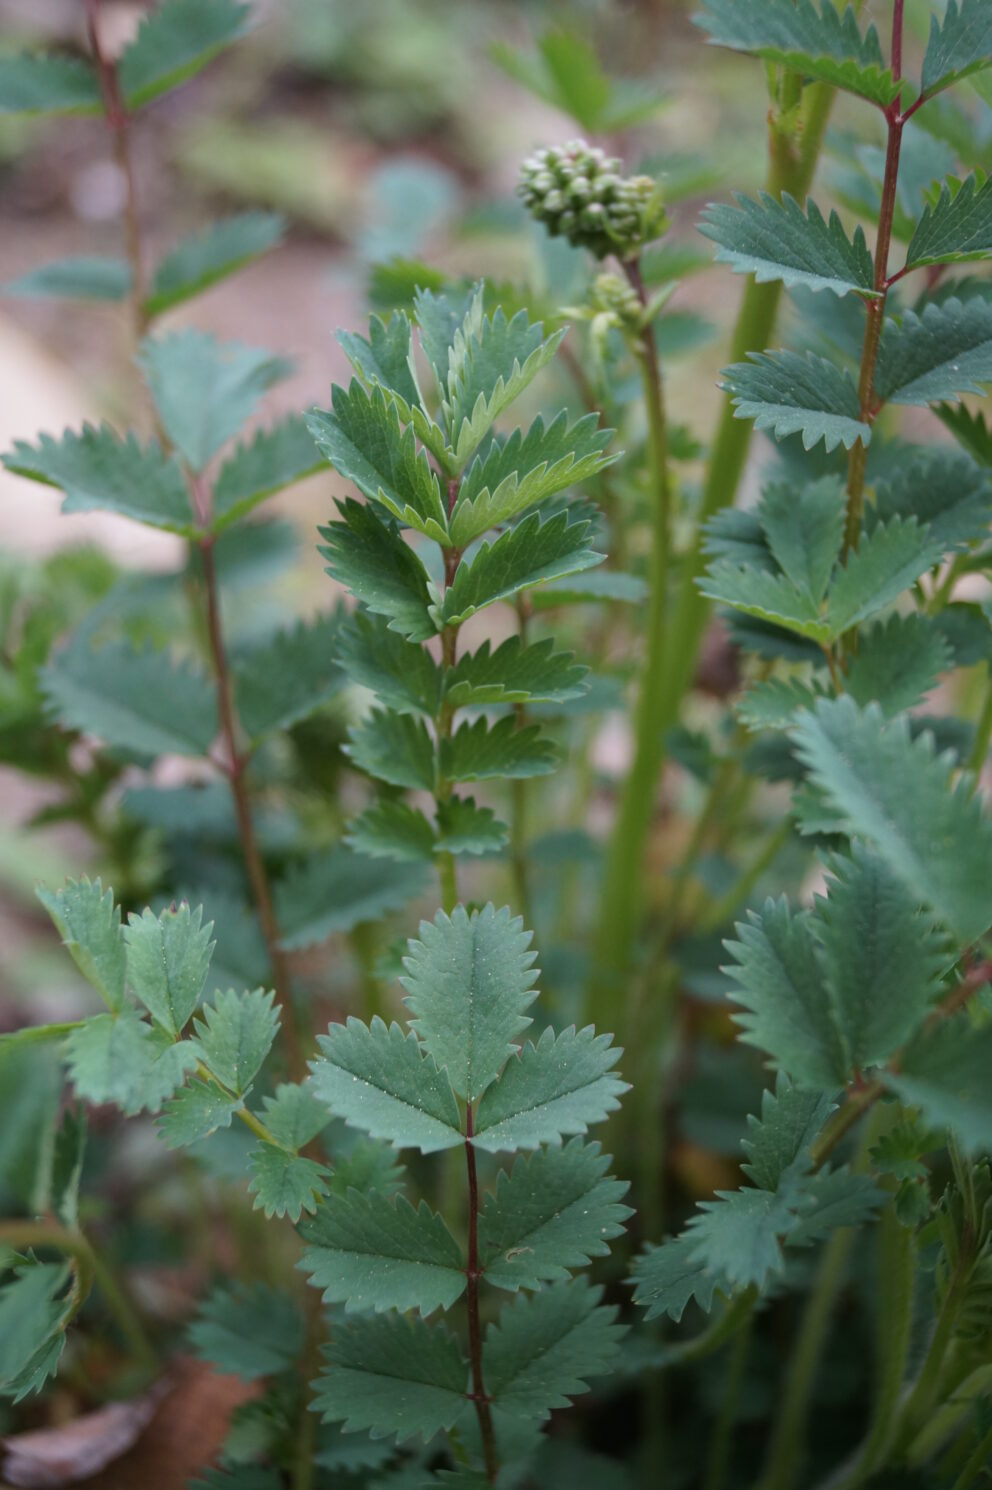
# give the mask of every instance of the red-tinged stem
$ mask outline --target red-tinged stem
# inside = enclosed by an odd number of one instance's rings
[[[258,842],[245,777],[249,757],[239,749],[241,733],[234,700],[233,684],[223,630],[212,535],[198,541],[204,579],[209,643],[217,685],[220,723],[226,753],[225,770],[231,789],[242,852],[269,960],[275,993],[282,1010],[282,1024],[289,1068],[294,1080],[302,1080],[308,1071],[291,991],[288,963],[282,947],[268,875]],[[209,518],[200,482],[194,482],[194,497],[198,521],[205,524]]]
[[[469,1196],[468,1230],[467,1297],[468,1322],[472,1388],[471,1398],[475,1406],[483,1450],[486,1477],[490,1484],[496,1484],[499,1468],[497,1450],[489,1396],[486,1392],[483,1379],[481,1330],[479,1307],[479,1282],[481,1275],[479,1264],[478,1229],[479,1193],[473,1137],[473,1111],[470,1103],[467,1108],[465,1145]]]
[[[129,297],[135,343],[140,342],[148,327],[148,318],[145,308],[145,286],[136,182],[130,147],[130,117],[121,94],[116,66],[104,53],[100,39],[99,22],[100,0],[86,0],[88,33],[109,126],[112,133],[116,160],[125,182],[124,222],[126,249],[131,278]]]
[[[898,81],[902,75],[903,20],[904,0],[894,0],[892,33],[891,66],[894,78]]]

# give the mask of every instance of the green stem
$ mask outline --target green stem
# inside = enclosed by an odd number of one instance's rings
[[[471,1399],[474,1403],[482,1444],[486,1478],[489,1484],[495,1484],[500,1471],[490,1397],[486,1391],[483,1378],[481,1329],[479,1299],[479,1282],[482,1275],[479,1260],[478,1231],[479,1193],[473,1137],[473,1109],[469,1102],[466,1113],[465,1147],[468,1187],[468,1251],[466,1273],[467,1285],[466,1290],[469,1330],[470,1360],[472,1383]]]
[[[991,1427],[981,1439],[966,1463],[961,1473],[955,1481],[952,1490],[968,1490],[975,1483],[987,1464],[992,1452],[992,1429]]]
[[[441,700],[435,723],[437,738],[437,757],[435,799],[438,809],[453,796],[453,785],[444,775],[442,769],[442,755],[445,742],[451,739],[453,730],[454,710],[446,697],[447,676],[456,664],[459,626],[448,626],[441,634]],[[455,856],[450,851],[441,851],[436,856],[442,905],[445,912],[450,915],[459,901]],[[452,584],[461,558],[461,551],[455,548],[447,548],[443,550],[446,588]],[[456,476],[448,480],[448,511],[450,516],[456,502],[459,484]]]
[[[940,1448],[961,1425],[964,1420],[972,1416],[977,1402],[992,1393],[992,1364],[979,1367],[955,1385],[947,1400],[931,1416],[925,1426],[908,1446],[905,1457],[910,1467],[918,1467],[930,1461]]]
[[[662,1370],[693,1365],[713,1354],[742,1330],[749,1330],[759,1294],[754,1286],[749,1286],[729,1302],[722,1315],[689,1341],[665,1349],[654,1364]]]
[[[727,1367],[727,1375],[719,1413],[713,1433],[703,1490],[724,1490],[733,1446],[733,1433],[740,1406],[740,1398],[750,1346],[753,1326],[753,1311],[749,1311],[734,1341]]]
[[[990,670],[981,712],[976,728],[975,740],[968,761],[968,769],[978,776],[984,767],[992,741],[992,670]]]
[[[900,1446],[905,1450],[928,1420],[938,1399],[941,1375],[953,1340],[959,1312],[966,1293],[971,1274],[973,1258],[967,1238],[963,1238],[961,1251],[939,1313],[935,1329],[922,1367],[915,1383],[900,1412],[896,1435]]]
[[[792,821],[787,816],[767,837],[765,843],[725,893],[710,905],[698,921],[696,929],[701,933],[716,931],[726,924],[740,906],[744,905],[751,892],[774,863],[792,833]]]
[[[158,1357],[133,1306],[90,1242],[80,1231],[51,1222],[25,1221],[0,1222],[0,1243],[15,1249],[52,1249],[69,1257],[76,1277],[71,1319],[79,1312],[94,1286],[98,1289],[138,1364],[150,1374],[158,1369]]]
[[[527,855],[528,817],[528,780],[516,777],[511,785],[510,859],[514,890],[518,910],[523,917],[525,926],[534,928]],[[517,597],[518,632],[522,648],[527,646],[530,619],[527,598],[522,592]],[[514,706],[518,729],[527,723],[527,709],[522,703]]]

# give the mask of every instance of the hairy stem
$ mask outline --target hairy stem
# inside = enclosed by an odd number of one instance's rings
[[[299,1081],[307,1075],[306,1059],[292,995],[287,958],[282,948],[268,874],[258,842],[245,777],[248,759],[239,746],[240,730],[234,698],[233,685],[222,625],[219,593],[212,538],[208,536],[198,543],[204,579],[209,643],[217,686],[219,714],[226,755],[225,766],[234,805],[242,853],[270,965],[275,992],[281,1008],[288,1065],[293,1079]]]
[[[468,1185],[468,1256],[466,1272],[467,1286],[466,1290],[472,1387],[471,1396],[475,1406],[482,1444],[486,1477],[490,1484],[496,1484],[499,1467],[494,1428],[489,1397],[485,1390],[482,1366],[482,1346],[479,1301],[479,1283],[481,1275],[479,1264],[478,1232],[479,1192],[473,1136],[473,1109],[468,1103],[466,1115],[466,1138],[465,1145]]]

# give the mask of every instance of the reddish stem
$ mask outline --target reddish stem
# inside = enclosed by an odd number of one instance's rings
[[[484,1387],[482,1364],[482,1348],[479,1303],[479,1281],[482,1273],[479,1266],[478,1231],[479,1193],[473,1140],[473,1108],[468,1104],[466,1116],[466,1138],[465,1143],[469,1197],[468,1231],[467,1298],[469,1341],[472,1382],[471,1399],[475,1406],[483,1449],[486,1476],[489,1484],[496,1484],[499,1468],[494,1428],[490,1404],[491,1400]]]

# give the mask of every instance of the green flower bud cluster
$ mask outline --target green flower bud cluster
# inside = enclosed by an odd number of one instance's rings
[[[518,192],[530,212],[554,236],[562,236],[602,258],[612,253],[623,259],[633,258],[645,244],[660,235],[666,225],[659,187],[652,178],[645,176],[625,177],[620,174],[620,161],[578,139],[562,147],[540,149],[523,162]]]

